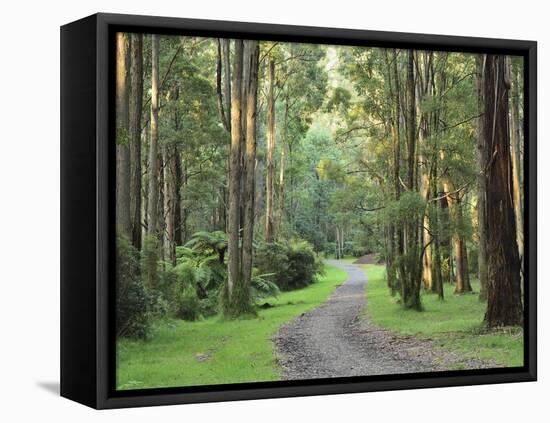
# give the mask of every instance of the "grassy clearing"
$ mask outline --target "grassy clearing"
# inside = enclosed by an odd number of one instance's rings
[[[421,313],[403,309],[397,302],[397,298],[390,295],[388,291],[385,276],[385,267],[378,265],[363,265],[368,277],[367,292],[369,317],[379,326],[402,334],[423,336],[431,339],[442,348],[458,352],[465,358],[476,358],[490,360],[505,367],[523,366],[523,335],[520,329],[515,330],[486,332],[482,330],[481,323],[484,317],[485,305],[478,300],[478,294],[453,295],[454,286],[445,283],[445,301],[441,302],[435,294],[426,294],[421,297],[425,311]],[[472,286],[475,292],[479,292],[479,282],[473,279]],[[457,369],[462,366],[458,362]]]
[[[152,338],[146,342],[122,340],[117,343],[117,389],[139,389],[143,388],[203,385],[279,380],[271,338],[281,325],[324,302],[338,284],[344,282],[347,277],[346,272],[326,264],[325,273],[317,283],[300,290],[282,293],[278,298],[272,298],[265,301],[275,307],[258,310],[258,317],[238,320],[224,320],[217,317],[195,322],[176,321],[160,322],[155,326]]]

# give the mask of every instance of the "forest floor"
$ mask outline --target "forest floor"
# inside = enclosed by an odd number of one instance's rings
[[[368,281],[365,269],[375,277],[373,294],[374,309],[377,313],[382,305],[393,314],[398,306],[388,292],[383,281],[382,266],[372,265],[357,266],[346,260],[342,261],[330,260],[330,264],[348,272],[348,278],[345,283],[338,287],[327,302],[284,325],[274,339],[279,358],[283,379],[301,379],[427,372],[460,369],[474,369],[496,367],[502,364],[490,357],[466,353],[456,345],[452,348],[447,348],[438,336],[428,337],[413,329],[408,331],[395,326],[378,324],[387,322],[377,314],[373,318],[367,307],[367,296],[364,291]],[[429,314],[415,312],[419,316],[434,317]],[[394,304],[381,304],[388,299]],[[460,315],[455,315],[456,320],[461,321]],[[384,289],[384,297],[379,295]],[[478,345],[468,345],[475,349]],[[470,338],[478,335],[470,334]]]
[[[347,274],[343,270],[326,264],[325,272],[317,282],[303,289],[281,293],[278,297],[262,300],[261,304],[267,302],[272,306],[267,308],[258,308],[258,316],[232,320],[227,320],[217,317],[212,317],[192,322],[178,320],[156,321],[150,340],[142,341],[122,339],[117,342],[117,389],[140,389],[144,388],[222,384],[279,380],[280,376],[272,340],[280,326],[318,306],[325,301],[336,288],[346,280]]]

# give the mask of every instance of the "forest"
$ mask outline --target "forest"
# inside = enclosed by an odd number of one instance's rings
[[[388,48],[376,48],[132,33],[116,33],[116,171],[116,277],[117,389],[210,384],[311,377],[290,358],[297,353],[305,364],[320,369],[313,377],[349,375],[330,365],[332,353],[320,346],[319,358],[306,357],[312,329],[304,329],[307,322],[322,319],[322,309],[353,281],[361,283],[359,297],[341,310],[389,333],[412,333],[423,347],[447,357],[424,337],[453,338],[454,344],[444,348],[461,351],[468,359],[445,369],[426,362],[405,366],[405,357],[386,372],[400,373],[426,368],[436,370],[523,365],[524,186],[523,59],[513,56]],[[354,346],[346,360],[370,361],[366,349]],[[514,354],[515,360],[500,359],[492,353],[500,347],[503,356]],[[362,374],[370,374],[368,363],[363,365]]]

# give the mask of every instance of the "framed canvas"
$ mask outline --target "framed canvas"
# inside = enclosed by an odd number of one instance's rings
[[[536,381],[536,42],[108,14],[96,14],[61,27],[61,395],[95,408],[109,408],[527,381]]]

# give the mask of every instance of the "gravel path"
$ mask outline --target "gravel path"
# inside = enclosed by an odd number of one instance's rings
[[[328,301],[311,311],[303,314],[282,327],[274,339],[284,380],[358,376],[434,371],[448,369],[450,365],[457,362],[458,358],[455,354],[441,351],[435,351],[430,341],[423,340],[413,337],[399,336],[374,326],[362,312],[366,304],[365,287],[368,278],[359,266],[338,261],[332,260],[329,263],[347,272],[349,276],[346,282],[337,288]],[[489,363],[469,362],[461,365],[466,368],[474,368],[487,367]]]

